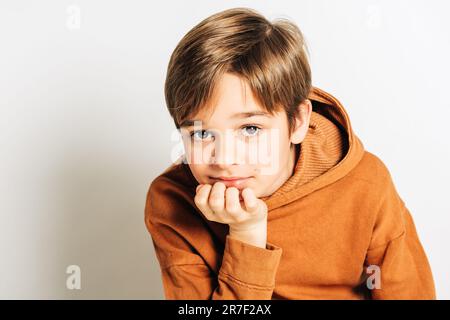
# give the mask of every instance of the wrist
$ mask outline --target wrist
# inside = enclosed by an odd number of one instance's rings
[[[229,232],[229,236],[232,238],[248,244],[262,248],[266,249],[267,237],[267,227],[265,223],[261,225],[256,225],[249,228],[235,228],[230,225]]]

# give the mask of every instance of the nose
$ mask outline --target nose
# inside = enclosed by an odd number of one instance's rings
[[[232,134],[225,133],[227,134],[220,135],[219,137],[215,137],[213,154],[212,155],[211,164],[219,167],[220,168],[224,168],[233,165],[237,164],[236,156],[235,143]]]

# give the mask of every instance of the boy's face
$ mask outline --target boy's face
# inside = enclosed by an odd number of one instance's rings
[[[219,181],[223,183],[228,187],[235,187],[241,190],[247,187],[251,187],[257,197],[263,197],[271,195],[292,175],[296,160],[295,153],[295,144],[302,142],[307,132],[311,111],[311,104],[308,99],[299,106],[301,114],[300,119],[296,119],[294,132],[289,136],[287,115],[284,110],[271,115],[264,111],[255,100],[248,84],[236,75],[226,72],[219,81],[215,95],[212,100],[214,108],[207,110],[202,110],[180,126],[187,160],[191,171],[199,184],[213,184]],[[236,181],[230,178],[241,178]]]

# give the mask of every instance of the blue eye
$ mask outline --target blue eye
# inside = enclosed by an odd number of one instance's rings
[[[189,134],[193,140],[202,141],[204,141],[208,139],[214,139],[214,135],[209,131],[205,130],[196,130]],[[262,129],[260,127],[253,125],[248,125],[241,128],[241,133],[246,137],[253,137],[257,136]]]
[[[253,137],[257,135],[261,129],[260,127],[252,125],[248,126],[246,126],[242,128],[244,136],[251,137]]]
[[[195,140],[197,140],[202,141],[206,139],[204,133],[206,133],[210,134],[211,133],[205,130],[196,130],[198,131],[194,131],[189,135]]]

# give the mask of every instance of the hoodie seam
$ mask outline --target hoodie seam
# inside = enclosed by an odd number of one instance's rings
[[[367,250],[367,252],[371,251],[385,247],[386,247],[391,243],[397,240],[406,235],[406,231],[404,230],[403,230],[400,235],[396,236],[388,241],[380,245],[378,245],[372,248],[369,247]]]
[[[274,286],[264,286],[256,285],[244,282],[238,279],[237,279],[229,274],[221,271],[219,271],[219,277],[222,277],[228,279],[237,284],[244,287],[249,288],[253,290],[265,291],[269,291],[274,289]]]

